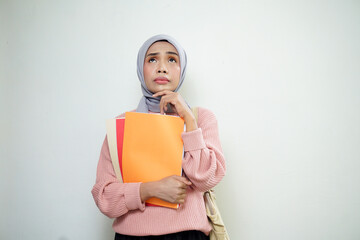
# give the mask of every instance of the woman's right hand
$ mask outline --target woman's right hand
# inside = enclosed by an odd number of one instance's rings
[[[140,187],[140,195],[142,202],[145,202],[148,198],[155,197],[168,202],[173,203],[179,204],[183,204],[186,196],[186,188],[192,184],[187,178],[181,176],[173,175],[172,176],[166,177],[158,181],[145,183],[142,183]]]

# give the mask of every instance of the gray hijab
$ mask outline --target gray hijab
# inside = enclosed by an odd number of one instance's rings
[[[157,98],[152,97],[153,93],[150,92],[145,84],[143,70],[145,56],[147,51],[152,44],[158,41],[164,40],[168,42],[174,46],[177,50],[179,54],[181,71],[180,76],[180,80],[178,85],[174,92],[177,92],[181,86],[184,80],[185,76],[187,61],[187,57],[185,51],[175,39],[170,36],[160,34],[150,38],[143,44],[138,53],[137,62],[137,74],[141,84],[143,96],[140,101],[138,106],[136,110],[138,112],[148,113],[148,111],[155,112],[160,112],[159,104],[162,97],[155,97]],[[168,107],[168,113],[174,111]]]

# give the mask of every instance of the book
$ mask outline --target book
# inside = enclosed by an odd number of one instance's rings
[[[130,112],[125,112],[125,119],[112,119],[107,121],[107,128],[109,145],[110,153],[114,167],[117,178],[121,178],[121,181],[125,183],[134,182],[145,182],[156,181],[168,176],[173,175],[181,176],[182,172],[183,144],[181,134],[184,129],[184,121],[179,117],[166,115]],[[162,206],[172,208],[178,208],[178,204],[171,203],[155,198],[151,198],[146,201],[147,205],[151,205]],[[110,148],[110,140],[112,142]]]
[[[123,182],[122,171],[122,161],[123,141],[125,118],[116,118],[114,119],[110,119],[106,121],[107,138],[109,149],[110,155],[112,162],[115,174],[117,178],[120,182]]]

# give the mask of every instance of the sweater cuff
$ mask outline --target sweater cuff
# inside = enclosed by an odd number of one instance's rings
[[[130,210],[141,209],[139,210],[144,211],[145,209],[145,203],[143,203],[141,202],[140,193],[140,187],[141,183],[126,183],[125,186],[125,190],[124,194],[126,207]]]
[[[182,138],[184,145],[184,149],[185,153],[187,151],[200,150],[206,148],[206,146],[203,137],[201,128],[199,128],[195,130],[190,132],[183,132],[182,134]]]

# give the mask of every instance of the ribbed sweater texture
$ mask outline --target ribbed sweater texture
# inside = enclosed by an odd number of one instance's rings
[[[203,232],[208,235],[211,229],[211,227],[208,221],[204,204],[203,193],[217,185],[225,175],[226,167],[221,145],[219,138],[217,121],[215,116],[210,110],[203,108],[198,108],[198,129],[190,132],[183,132],[182,137],[185,152],[182,165],[183,172],[193,184],[188,188],[184,204],[181,204],[178,209],[172,209],[163,207],[151,206],[146,206],[141,202],[140,193],[140,183],[122,183],[118,181],[115,174],[110,156],[107,139],[106,136],[101,151],[97,169],[96,183],[93,187],[92,192],[93,197],[97,206],[101,212],[110,218],[115,218],[113,225],[114,231],[121,234],[139,236],[156,235],[160,235],[190,230],[198,230]]]

